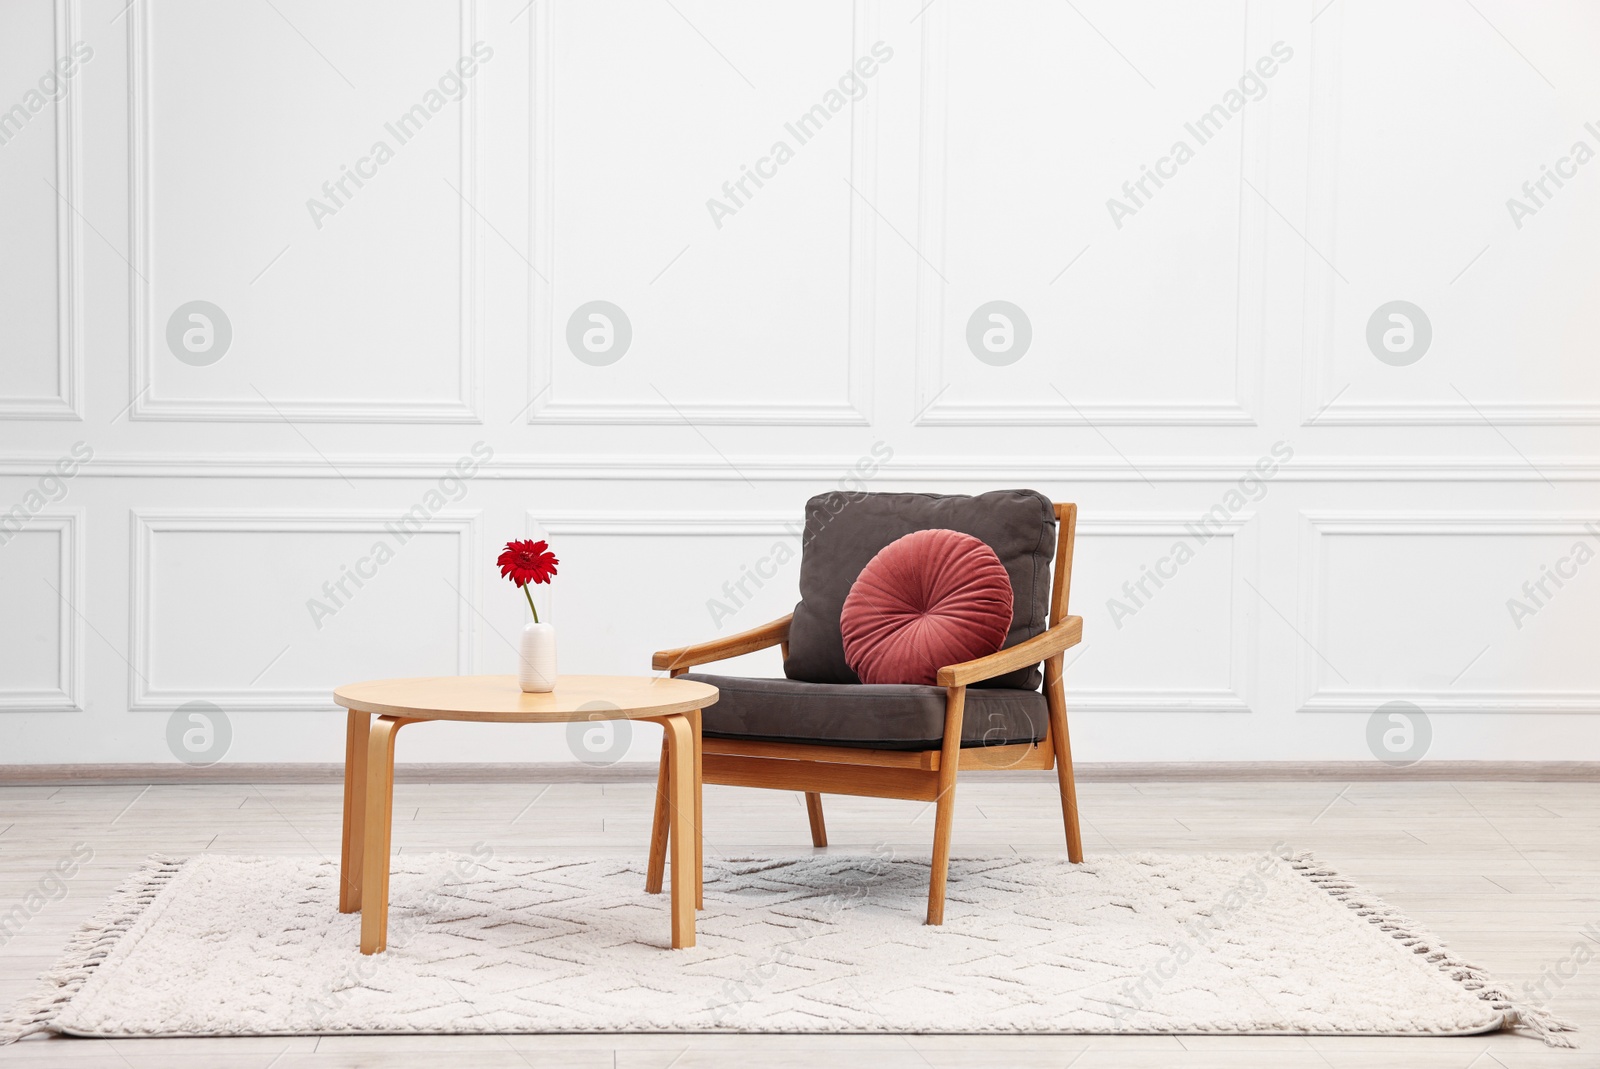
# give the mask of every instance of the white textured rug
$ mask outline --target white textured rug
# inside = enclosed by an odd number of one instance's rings
[[[1516,1026],[1564,1046],[1561,1022],[1524,1008],[1404,918],[1309,859],[1257,856],[1136,856],[1073,866],[1063,860],[1004,857],[952,861],[945,926],[924,926],[927,863],[886,857],[825,855],[710,861],[696,948],[668,951],[668,898],[644,895],[641,860],[504,859],[482,854],[399,857],[395,863],[388,953],[368,958],[357,953],[359,916],[337,913],[337,865],[306,858],[201,856],[187,861],[155,859],[121,888],[73,943],[60,967],[0,1025],[0,1042],[43,1030],[98,1037],[420,1032],[934,1032],[1463,1035]]]

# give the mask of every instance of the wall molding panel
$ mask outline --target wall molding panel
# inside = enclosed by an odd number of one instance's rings
[[[1341,88],[1348,58],[1342,19],[1318,19],[1312,28],[1310,108],[1306,120],[1309,177],[1303,230],[1306,235],[1304,353],[1301,426],[1390,427],[1465,426],[1592,426],[1600,423],[1600,398],[1585,400],[1558,399],[1525,401],[1500,400],[1490,396],[1471,398],[1441,386],[1437,399],[1371,400],[1344,397],[1348,382],[1341,388],[1329,367],[1341,343],[1335,328],[1336,297],[1349,286],[1317,250],[1336,250],[1341,196],[1337,175],[1341,152],[1349,151],[1340,141]],[[1587,327],[1573,335],[1586,338],[1591,331]],[[1571,359],[1586,359],[1579,351]]]
[[[1069,713],[1125,713],[1252,714],[1259,642],[1258,617],[1250,609],[1247,591],[1241,590],[1241,579],[1259,583],[1259,550],[1256,543],[1253,512],[1209,524],[1217,530],[1212,539],[1225,539],[1230,557],[1229,580],[1231,602],[1228,608],[1228,685],[1224,687],[1148,686],[1120,687],[1075,687],[1071,672],[1075,659],[1088,655],[1092,642],[1111,639],[1104,626],[1099,636],[1086,624],[1084,641],[1067,655],[1065,674]],[[1197,521],[1196,515],[1146,513],[1088,516],[1079,513],[1074,571],[1083,566],[1085,544],[1100,538],[1129,537],[1175,539],[1190,537],[1189,526]],[[1069,613],[1084,615],[1081,603],[1069,605]]]
[[[51,108],[55,140],[54,192],[55,202],[57,305],[56,394],[46,397],[0,397],[0,420],[84,420],[82,388],[84,384],[82,238],[77,206],[82,196],[81,163],[81,99],[84,89],[76,84]],[[66,56],[79,30],[79,0],[52,0],[53,56]]]
[[[164,398],[155,392],[155,355],[159,323],[153,313],[150,282],[154,236],[151,218],[152,169],[151,4],[135,3],[128,9],[128,107],[131,322],[130,346],[132,394],[129,413],[134,420],[221,422],[303,422],[449,424],[481,424],[480,340],[484,331],[479,219],[471,204],[476,198],[481,160],[477,117],[479,92],[466,92],[461,101],[456,182],[461,196],[457,211],[459,222],[459,368],[457,397],[443,400],[348,399]],[[458,50],[464,56],[476,36],[478,0],[458,0]]]
[[[627,401],[562,399],[555,385],[555,362],[562,347],[559,316],[552,304],[549,280],[555,276],[555,191],[558,154],[554,147],[553,49],[549,5],[537,5],[529,22],[533,60],[530,140],[534,153],[529,242],[531,255],[530,395],[526,422],[543,425],[616,425],[871,426],[877,257],[875,219],[853,199],[849,216],[849,336],[843,397],[836,401],[774,400],[760,397],[708,402],[687,399]],[[870,94],[851,105],[851,145],[848,183],[869,199],[877,187],[877,106]],[[874,39],[882,0],[855,0],[851,28],[852,56],[862,55]]]
[[[228,711],[320,711],[334,708],[329,687],[158,685],[151,682],[153,650],[160,636],[156,629],[152,575],[154,545],[161,535],[172,533],[366,534],[385,535],[405,510],[151,510],[131,512],[131,571],[133,579],[130,606],[129,709],[169,711],[188,701],[212,701]],[[472,675],[476,661],[476,605],[482,604],[482,571],[478,559],[479,513],[444,510],[422,521],[415,534],[451,534],[457,541],[458,565],[455,577],[456,592],[469,602],[459,607],[456,628],[456,672]]]
[[[1421,537],[1515,535],[1564,535],[1600,541],[1600,517],[1583,520],[1551,514],[1481,511],[1450,513],[1434,512],[1331,512],[1309,511],[1302,514],[1301,596],[1300,630],[1305,637],[1298,662],[1298,693],[1303,694],[1298,713],[1370,713],[1388,701],[1410,701],[1429,714],[1592,714],[1600,711],[1600,691],[1451,687],[1440,689],[1401,687],[1378,689],[1349,687],[1327,688],[1320,682],[1324,673],[1317,650],[1324,644],[1328,577],[1321,556],[1328,537],[1397,536]]]
[[[1036,390],[1024,400],[966,401],[949,396],[942,372],[951,325],[946,311],[946,280],[937,265],[945,265],[948,200],[948,113],[946,84],[949,76],[950,12],[942,5],[931,5],[921,14],[922,60],[919,125],[921,143],[915,247],[918,251],[914,394],[917,413],[914,424],[920,427],[1091,426],[1105,425],[1255,427],[1265,357],[1263,343],[1266,226],[1269,208],[1243,188],[1246,178],[1263,188],[1269,155],[1261,121],[1246,113],[1240,175],[1235,367],[1230,399],[1114,402],[1072,400],[1053,391]],[[1246,11],[1241,49],[1257,55],[1264,30]]]
[[[56,635],[58,665],[56,686],[43,690],[28,690],[0,686],[0,714],[11,712],[81,712],[84,708],[86,658],[84,653],[85,623],[83,599],[86,591],[86,538],[83,509],[43,510],[34,515],[16,536],[36,532],[55,532],[58,538],[59,566],[55,577],[40,579],[54,586],[60,614]]]

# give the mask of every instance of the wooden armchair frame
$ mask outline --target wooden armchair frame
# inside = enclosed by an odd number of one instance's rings
[[[940,668],[936,681],[946,689],[946,709],[941,748],[927,751],[893,751],[808,744],[704,738],[702,782],[804,792],[814,846],[827,846],[821,794],[829,793],[935,802],[936,814],[927,924],[942,925],[958,770],[1056,769],[1070,862],[1081,863],[1083,857],[1063,686],[1063,651],[1081,642],[1082,618],[1066,615],[1075,537],[1076,505],[1056,503],[1058,535],[1048,628],[1036,637],[979,659]],[[966,686],[1043,661],[1048,718],[1046,737],[1037,743],[961,748]],[[678,676],[697,666],[780,645],[787,657],[790,615],[745,632],[698,645],[656,652],[652,667]],[[668,835],[667,755],[663,746],[646,889],[658,894],[662,886]]]

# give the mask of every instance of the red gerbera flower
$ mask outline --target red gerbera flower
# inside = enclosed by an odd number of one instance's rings
[[[530,583],[547,584],[556,573],[557,558],[549,552],[546,541],[521,540],[508,542],[497,561],[503,578],[508,578],[525,593],[536,624],[539,618],[528,587]]]
[[[509,578],[519,588],[531,583],[547,584],[557,572],[558,559],[548,551],[548,544],[544,541],[521,540],[508,542],[497,561],[502,577]]]

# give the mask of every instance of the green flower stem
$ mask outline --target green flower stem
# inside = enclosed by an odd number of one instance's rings
[[[526,584],[522,588],[528,601],[531,610],[533,614],[533,621],[539,624],[539,620],[536,608],[531,597],[531,592]]]

